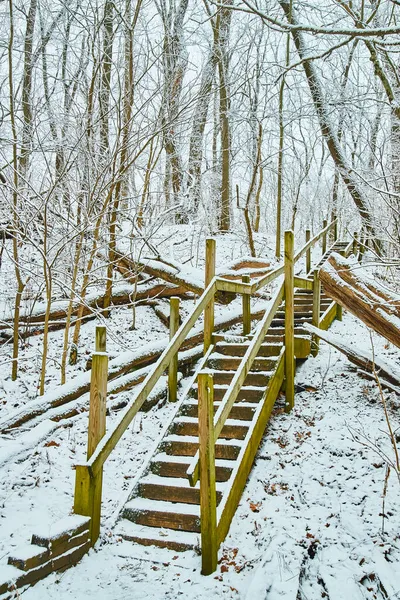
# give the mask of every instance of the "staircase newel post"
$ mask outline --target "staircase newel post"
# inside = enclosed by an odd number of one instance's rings
[[[338,238],[338,223],[336,215],[335,214],[335,219],[333,227],[333,242],[336,242]]]
[[[355,257],[357,256],[358,246],[358,232],[354,232],[353,237],[353,253]]]
[[[243,321],[243,335],[246,336],[250,334],[251,328],[251,313],[250,294],[243,294],[242,299]],[[246,284],[250,284],[250,275],[242,275],[242,283]]]
[[[207,287],[215,276],[216,260],[216,240],[212,238],[206,238],[206,250],[205,273],[205,289]],[[212,341],[212,336],[214,328],[214,295],[213,295],[206,307],[204,313],[204,353],[206,353],[210,346]]]
[[[313,302],[312,323],[315,327],[319,327],[320,321],[321,288],[321,284],[319,274],[319,269],[315,269],[313,272]],[[319,339],[317,336],[313,336],[312,341],[312,349],[311,351],[313,356],[317,355],[319,351]]]
[[[295,367],[294,344],[294,234],[292,230],[285,231],[285,253],[284,272],[285,280],[284,284],[285,304],[285,373],[286,387],[285,389],[286,397],[285,409],[288,413],[294,406],[294,383]]]
[[[216,483],[215,462],[214,416],[213,403],[213,376],[205,371],[198,374],[198,404],[199,426],[199,452],[200,474],[200,515],[201,537],[202,575],[208,575],[214,572],[217,567],[218,548],[217,539]]]
[[[311,248],[308,248],[306,252],[306,273],[308,274],[311,270]],[[311,233],[310,229],[306,229],[306,236],[305,234],[306,239],[306,243],[308,243],[310,241],[311,237]]]
[[[106,353],[106,327],[96,327],[96,351],[92,356],[89,417],[87,452],[87,460],[89,460],[106,431],[106,404],[108,369],[108,357]],[[99,537],[100,525],[103,469],[94,475],[88,465],[77,465],[76,470],[74,505],[74,513],[91,517],[90,530],[91,545],[93,546]]]
[[[323,256],[326,252],[327,248],[327,232],[324,232],[322,236],[322,254]],[[327,227],[328,223],[327,219],[323,220],[323,229],[325,229]]]
[[[168,398],[169,402],[176,402],[177,398],[178,374],[178,352],[176,352],[169,365],[168,372]],[[170,341],[179,329],[179,317],[180,299],[177,297],[170,297]]]

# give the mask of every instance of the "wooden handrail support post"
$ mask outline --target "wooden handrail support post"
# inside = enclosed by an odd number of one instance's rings
[[[217,541],[216,483],[215,458],[214,421],[213,398],[213,378],[211,374],[206,372],[200,372],[198,376],[198,403],[199,425],[199,450],[200,472],[200,512],[201,534],[202,574],[208,575],[214,572],[217,567],[218,548]]]
[[[308,274],[310,272],[311,268],[311,247],[307,249],[306,256],[306,274]],[[305,239],[307,244],[310,241],[311,237],[311,233],[310,229],[306,229]]]
[[[326,252],[327,248],[327,233],[324,233],[322,237],[322,254],[323,256]],[[327,227],[328,223],[327,219],[323,220],[323,229],[325,229]]]
[[[354,232],[353,237],[353,253],[355,257],[357,257],[358,245],[358,232]]]
[[[215,276],[216,256],[216,240],[212,238],[207,238],[206,241],[205,274],[205,289],[206,289]],[[214,294],[204,311],[204,355],[210,347],[212,340],[212,336],[214,328],[214,309],[215,299],[214,301]]]
[[[176,402],[177,398],[178,374],[178,350],[171,360],[168,370],[168,398],[169,402]],[[179,328],[179,317],[180,299],[177,297],[170,297],[170,341],[172,339]]]
[[[319,328],[320,316],[320,310],[321,288],[321,284],[319,276],[319,269],[315,269],[313,272],[313,300],[312,323],[314,326]],[[319,339],[317,336],[313,336],[312,341],[312,349],[311,351],[313,356],[317,355],[319,351]]]
[[[103,351],[96,351],[92,356],[91,380],[87,454],[88,461],[106,432],[106,399],[107,393],[108,359],[106,352],[106,327],[96,327],[96,349],[102,347]],[[99,536],[100,530],[100,525],[103,469],[94,475],[87,465],[78,465],[76,471],[74,501],[74,513],[91,517],[90,530],[91,545],[94,546]]]
[[[285,232],[285,246],[284,250],[285,266],[284,276],[285,318],[285,388],[286,398],[285,409],[288,413],[294,406],[294,377],[295,373],[294,340],[294,232],[290,230]]]
[[[243,294],[242,297],[243,321],[243,335],[245,336],[250,334],[251,328],[251,315],[250,294]],[[250,275],[242,275],[242,283],[246,284],[250,284]]]

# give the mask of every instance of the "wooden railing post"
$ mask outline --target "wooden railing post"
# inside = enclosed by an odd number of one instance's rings
[[[320,310],[321,288],[321,284],[319,276],[319,269],[315,269],[313,272],[313,302],[312,323],[315,327],[319,328],[320,318]],[[319,339],[317,336],[313,336],[312,341],[312,349],[311,351],[313,356],[317,355],[319,351]]]
[[[355,257],[357,256],[358,246],[358,232],[354,232],[353,237],[353,253]]]
[[[322,252],[323,256],[326,252],[327,248],[327,232],[325,232],[322,236]],[[327,219],[323,220],[323,229],[325,229],[327,227],[328,223]]]
[[[92,357],[89,418],[87,452],[87,460],[91,457],[106,431],[106,399],[107,393],[108,359],[106,352],[106,327],[96,327],[96,349],[101,347],[103,351],[96,351]],[[94,477],[86,465],[76,467],[74,506],[74,513],[91,517],[90,533],[92,547],[99,537],[100,529],[102,486],[102,468]]]
[[[338,238],[338,222],[335,214],[335,219],[333,231],[333,242],[336,242]]]
[[[177,389],[178,381],[177,377],[178,373],[178,352],[176,352],[169,365],[168,374],[168,398],[169,402],[176,402],[177,398]],[[172,339],[179,328],[179,317],[180,299],[177,297],[170,297],[170,340]]]
[[[295,373],[294,340],[294,232],[290,230],[285,232],[285,248],[284,252],[285,262],[285,269],[284,273],[285,279],[284,287],[285,293],[285,373],[286,387],[285,389],[286,397],[285,409],[288,413],[294,406],[294,377]]]
[[[96,326],[95,335],[95,352],[106,352],[106,331],[107,331],[105,326]]]
[[[215,276],[216,254],[216,240],[212,238],[207,238],[206,243],[205,277],[205,290]],[[211,344],[214,327],[214,296],[207,305],[204,312],[204,353],[207,351]]]
[[[308,248],[306,252],[306,271],[307,275],[310,271],[311,269],[311,248]],[[311,237],[311,231],[308,229],[306,229],[306,243],[310,241]]]
[[[214,424],[213,395],[213,378],[210,373],[200,372],[198,376],[198,404],[199,426],[199,452],[200,474],[200,510],[201,532],[202,574],[207,576],[217,569],[217,557],[218,553],[217,540],[216,484],[215,463]]]
[[[243,321],[243,335],[245,336],[250,334],[251,328],[251,315],[250,294],[243,294],[242,297]],[[246,284],[250,283],[250,275],[242,275],[242,283]]]

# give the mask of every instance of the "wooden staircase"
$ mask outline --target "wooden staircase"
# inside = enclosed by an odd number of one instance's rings
[[[166,427],[161,441],[147,464],[137,478],[129,499],[122,511],[116,527],[116,534],[125,539],[145,545],[153,545],[172,549],[176,551],[199,548],[200,520],[200,481],[193,488],[188,481],[188,470],[199,446],[198,397],[197,375],[201,371],[211,373],[213,380],[213,406],[216,413],[251,343],[252,335],[244,336],[214,335],[212,344],[182,398],[172,419]],[[230,522],[251,468],[253,460],[276,400],[279,396],[284,377],[285,301],[278,308],[215,444],[215,467],[217,516],[222,525],[218,535],[218,546],[228,532]],[[313,290],[296,288],[294,292],[294,352],[297,360],[307,358],[312,351],[313,339],[302,325],[313,322]],[[327,328],[337,315],[337,306],[321,291],[320,300],[320,327]],[[316,266],[320,267],[332,251],[344,253],[349,243],[337,241]]]

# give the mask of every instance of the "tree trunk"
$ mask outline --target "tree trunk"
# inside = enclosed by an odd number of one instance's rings
[[[299,30],[293,29],[291,31],[295,45],[302,63],[320,125],[322,133],[324,137],[332,158],[359,212],[361,217],[372,237],[376,246],[380,247],[372,222],[372,218],[364,194],[360,188],[358,183],[353,174],[350,166],[333,129],[328,108],[325,103],[323,91],[319,78],[312,61],[307,60],[308,49],[305,43],[303,34]],[[290,4],[283,0],[279,0],[281,6],[291,24],[296,26],[297,22],[294,14],[290,15]]]

